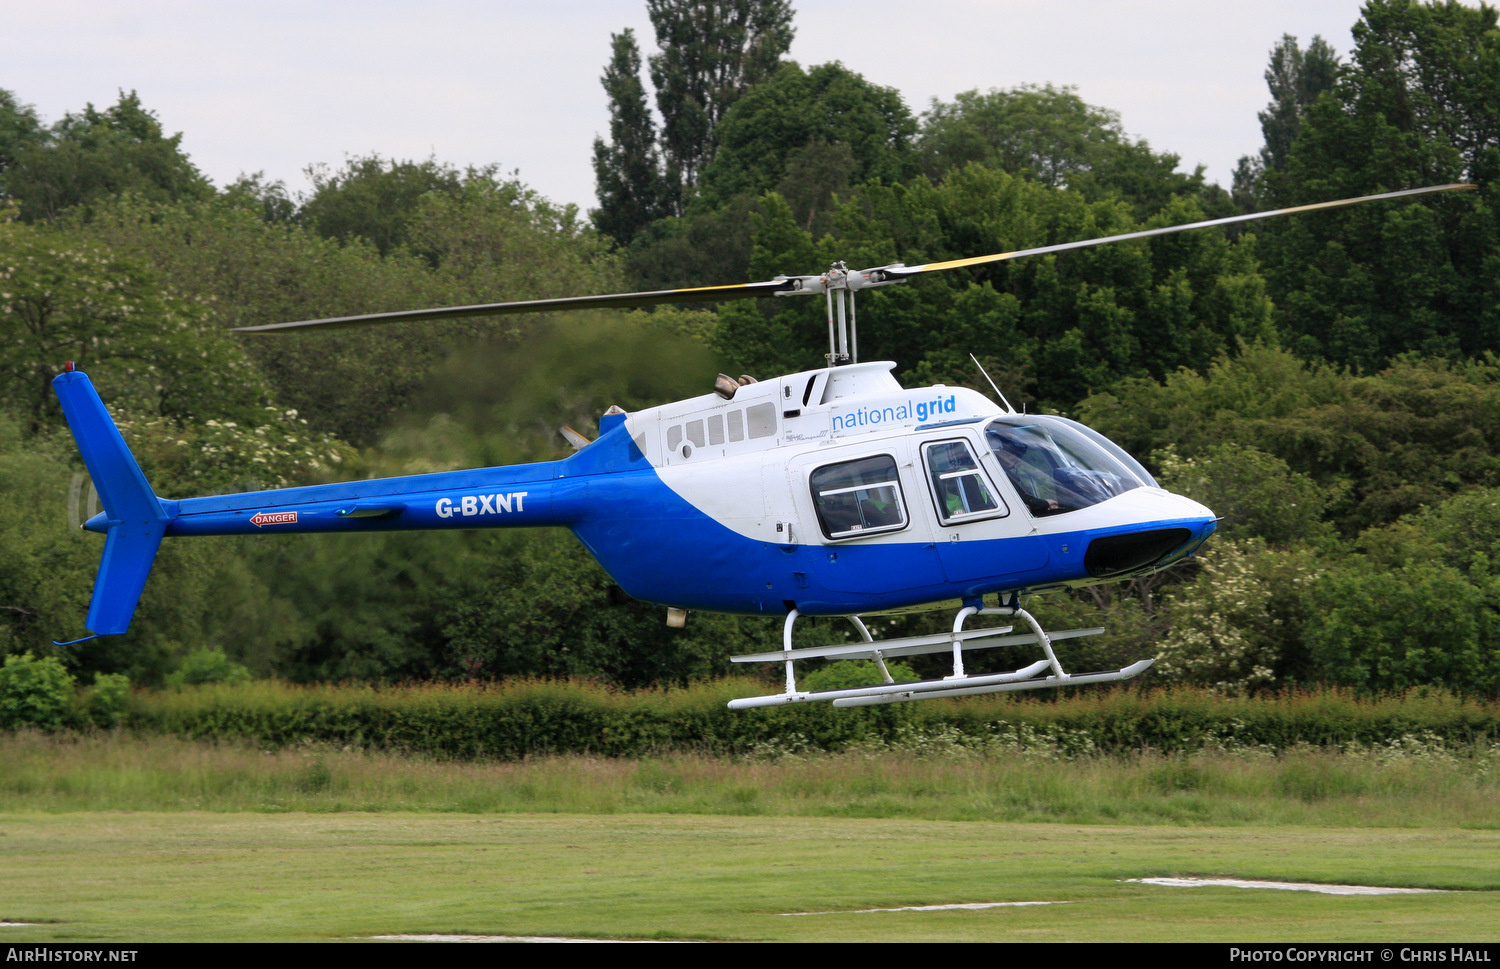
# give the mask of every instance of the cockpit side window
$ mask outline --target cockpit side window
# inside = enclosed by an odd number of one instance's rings
[[[1138,474],[1115,457],[1110,450],[1094,440],[1095,432],[1081,433],[1081,426],[1062,419],[1040,416],[1014,415],[995,419],[986,428],[986,441],[1029,511],[1038,516],[1060,514],[1088,507],[1143,485],[1155,485],[1143,470]]]
[[[967,521],[1008,515],[1009,511],[979,466],[967,442],[962,440],[928,443],[922,447],[933,496],[940,519],[944,525]]]
[[[908,522],[900,487],[896,462],[891,455],[877,455],[817,468],[810,476],[811,491],[821,528],[825,536],[831,539],[844,539],[903,529]]]

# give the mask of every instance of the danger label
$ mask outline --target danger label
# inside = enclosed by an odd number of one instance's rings
[[[298,512],[294,511],[269,513],[265,512],[258,513],[249,519],[250,523],[258,527],[270,524],[278,524],[295,523],[298,519]]]

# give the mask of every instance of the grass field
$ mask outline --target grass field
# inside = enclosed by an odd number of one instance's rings
[[[5,919],[46,923],[0,929],[6,941],[336,940],[388,934],[444,933],[720,940],[819,941],[1047,940],[1052,941],[1490,941],[1500,936],[1500,832],[1278,828],[1178,828],[659,815],[115,813],[9,814],[0,824],[5,891],[0,911]],[[1234,888],[1168,888],[1126,882],[1130,878],[1183,874],[1459,889],[1447,894],[1348,897]],[[859,911],[946,903],[1067,902],[1047,906],[916,912]]]
[[[684,756],[643,762],[561,758],[514,764],[446,763],[318,749],[272,752],[123,737],[56,740],[24,735],[0,740],[0,921],[39,923],[0,926],[3,941],[336,940],[395,934],[459,934],[771,941],[1492,941],[1500,939],[1500,811],[1489,752],[1432,750],[1075,760],[873,752],[734,760]],[[1444,889],[1442,895],[1344,896],[1227,888],[1166,888],[1127,880],[1178,875]],[[1019,902],[1058,904],[935,911],[864,911],[918,906]]]

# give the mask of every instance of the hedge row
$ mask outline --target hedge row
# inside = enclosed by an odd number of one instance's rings
[[[852,744],[906,743],[914,736],[946,734],[974,744],[1047,743],[1070,751],[1127,752],[1147,749],[1175,753],[1208,747],[1285,749],[1296,746],[1380,745],[1413,737],[1455,745],[1500,743],[1500,703],[1427,690],[1369,700],[1336,690],[1296,692],[1268,698],[1230,699],[1199,691],[1092,690],[1044,698],[991,697],[848,710],[817,703],[732,713],[726,700],[745,691],[745,682],[723,681],[674,691],[622,693],[579,682],[525,682],[385,688],[293,685],[262,681],[133,694],[124,722],[128,729],[202,739],[245,741],[276,748],[306,743],[403,751],[457,758],[514,758],[561,753],[630,757],[681,749],[729,755],[767,748],[840,750]]]

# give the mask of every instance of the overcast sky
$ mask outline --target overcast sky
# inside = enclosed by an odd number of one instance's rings
[[[261,171],[295,191],[306,189],[305,166],[376,152],[391,158],[436,158],[459,165],[498,163],[553,200],[593,206],[592,141],[608,129],[607,105],[599,82],[614,31],[633,27],[646,55],[655,47],[643,0],[564,0],[560,3],[273,0],[234,4],[161,0],[0,0],[0,85],[35,107],[48,123],[91,102],[100,108],[116,102],[118,89],[136,90],[202,171],[220,187],[244,172]],[[1228,185],[1235,161],[1262,144],[1256,114],[1269,100],[1263,77],[1269,51],[1285,32],[1306,42],[1319,33],[1346,56],[1361,4],[1352,0],[859,0],[794,0],[797,34],[790,56],[805,66],[838,60],[876,84],[897,88],[915,114],[963,90],[1013,87],[1022,83],[1074,85],[1086,101],[1118,112],[1128,133],[1181,157],[1184,170],[1203,164],[1210,180]]]

